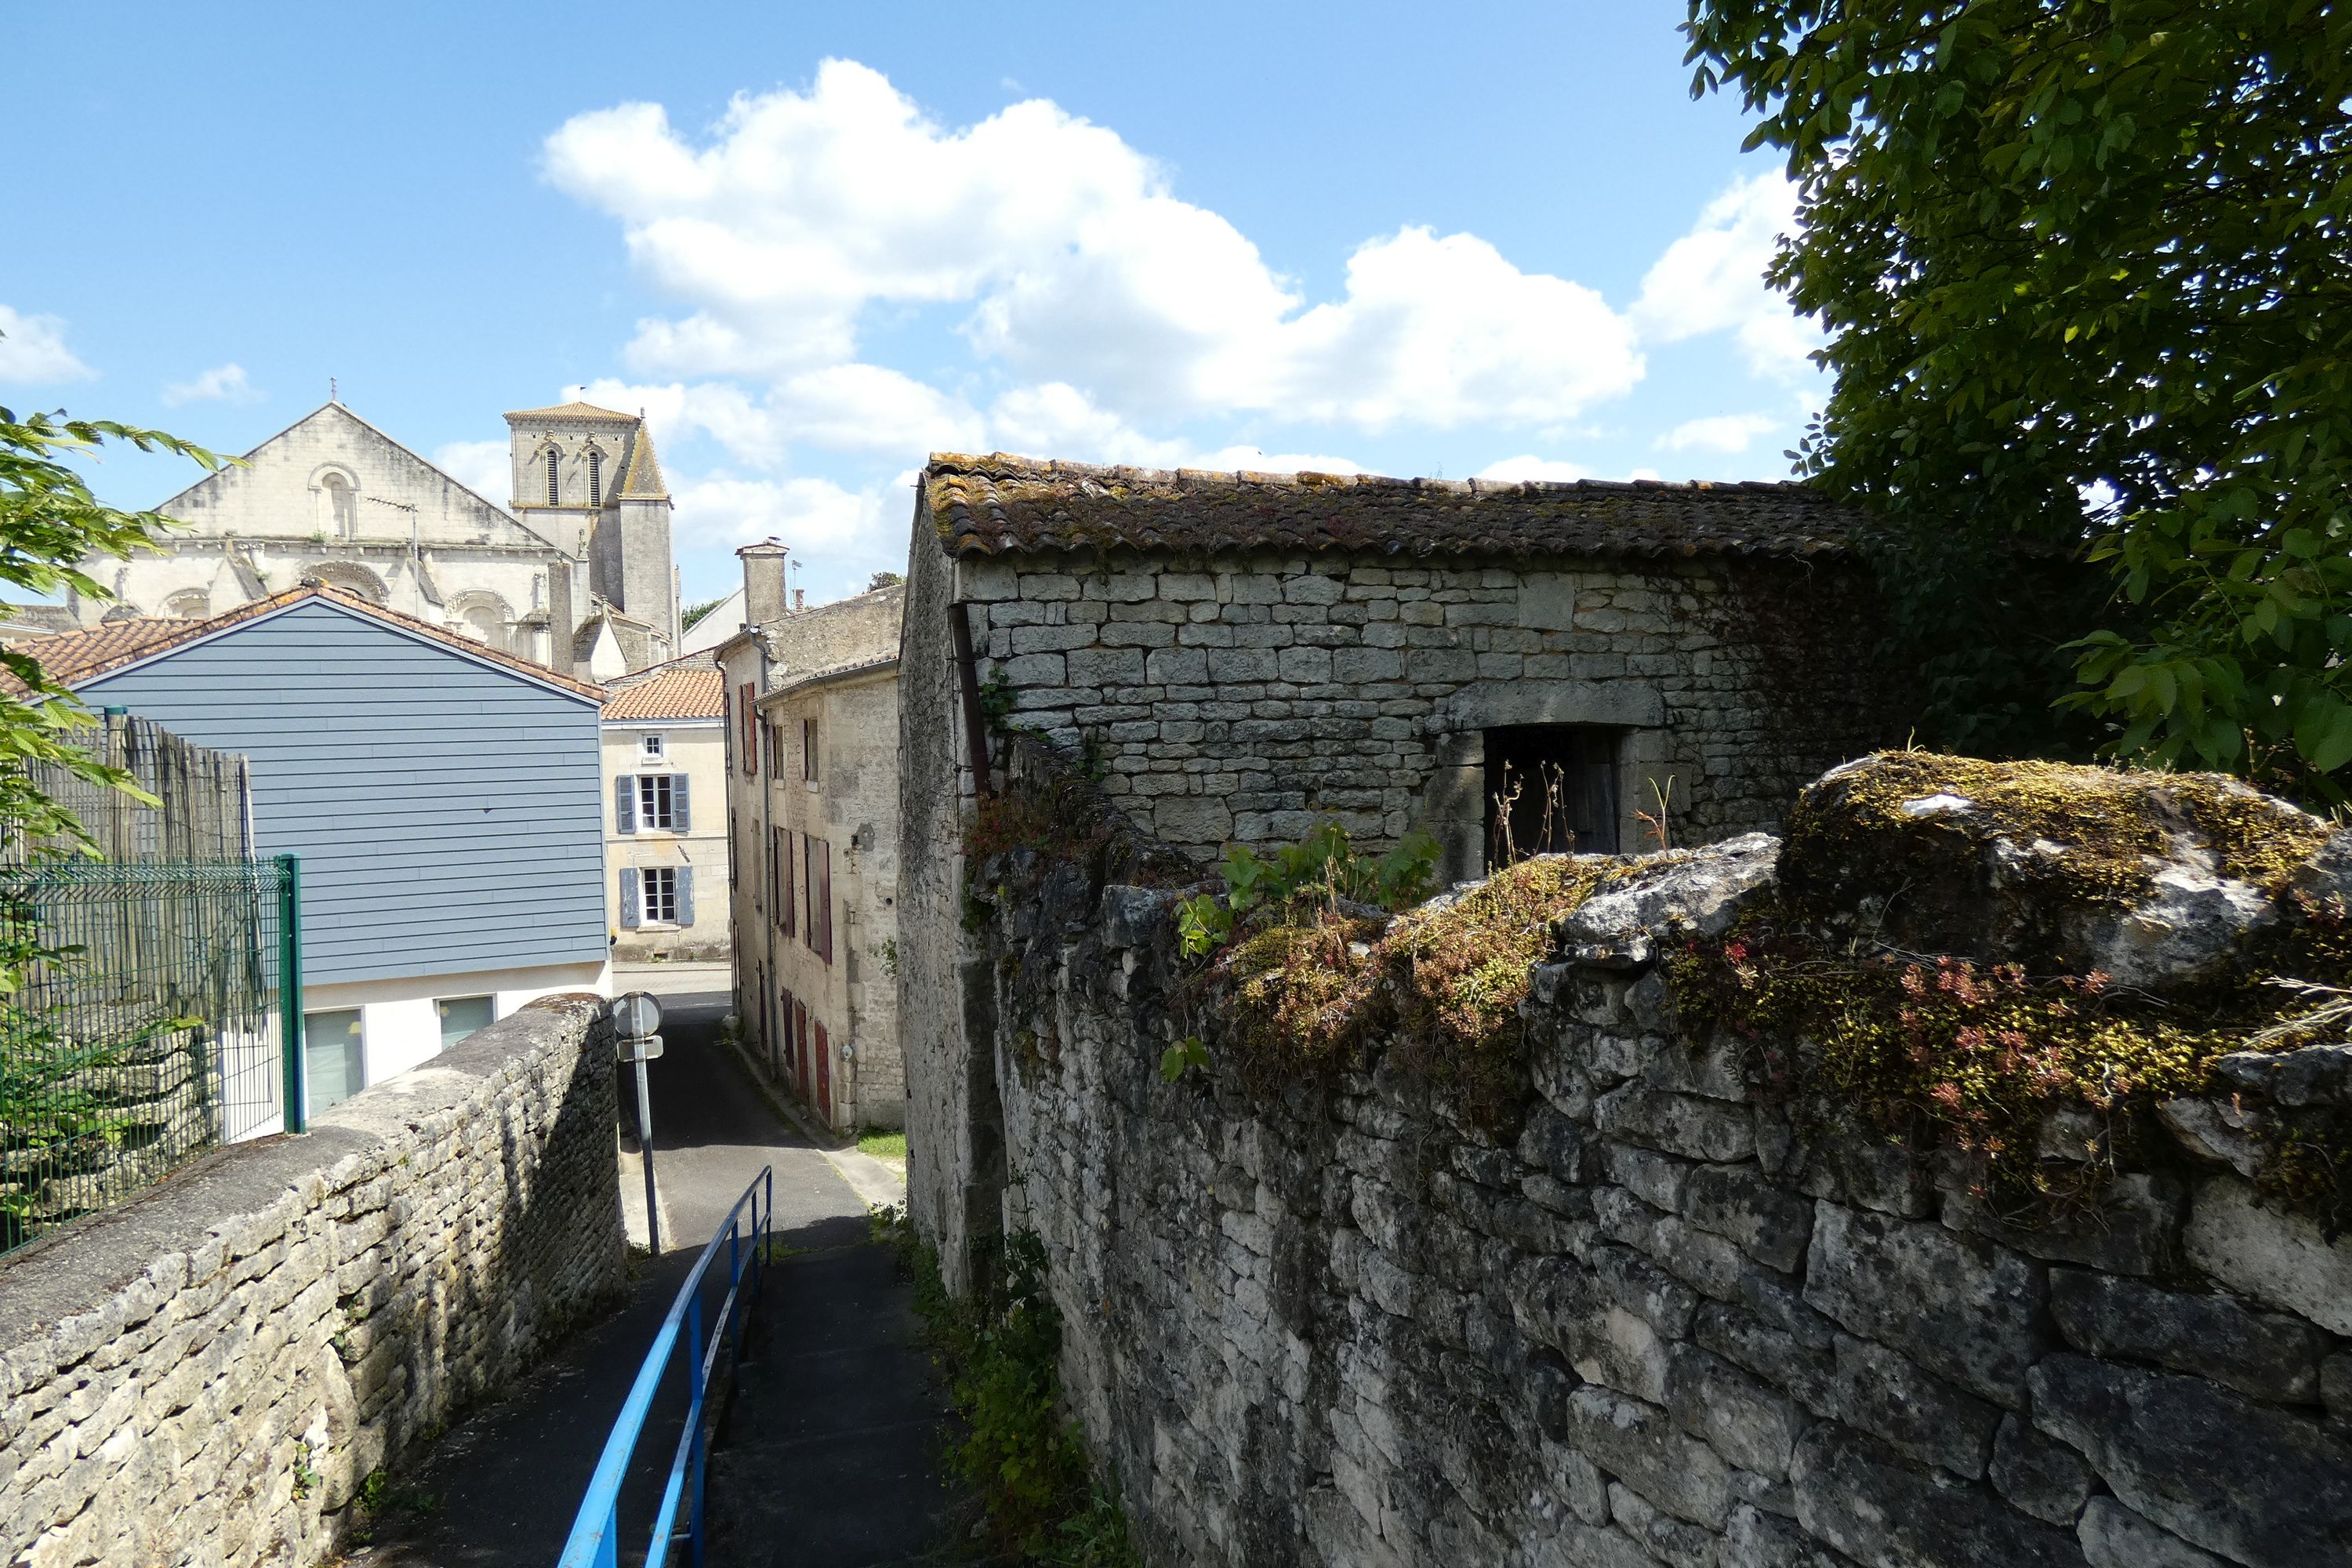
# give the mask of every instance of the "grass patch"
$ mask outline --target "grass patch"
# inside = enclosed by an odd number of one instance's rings
[[[1003,1561],[1051,1568],[1142,1568],[1116,1496],[1095,1478],[1075,1425],[1062,1415],[1058,1367],[1061,1320],[1045,1288],[1045,1250],[1035,1236],[1022,1234],[993,1244],[976,1261],[976,1288],[961,1298],[946,1290],[934,1250],[916,1235],[902,1208],[874,1210],[875,1234],[893,1246],[914,1281],[916,1308],[924,1323],[927,1342],[947,1375],[958,1423],[947,1457],[951,1472],[973,1489],[984,1512],[984,1543]]]
[[[887,1130],[869,1127],[858,1130],[857,1144],[859,1152],[874,1158],[896,1164],[903,1169],[908,1160],[907,1133],[902,1130]]]
[[[1223,995],[1225,1044],[1238,1047],[1244,1080],[1261,1091],[1359,1058],[1363,1044],[1377,1032],[1394,1031],[1396,1061],[1456,1096],[1475,1123],[1496,1130],[1512,1120],[1525,1093],[1524,1032],[1517,1010],[1528,994],[1532,969],[1549,951],[1552,924],[1628,869],[1628,863],[1603,857],[1546,856],[1518,862],[1459,896],[1437,900],[1385,921],[1330,907],[1303,911],[1288,904],[1244,927],[1206,972],[1213,994]]]

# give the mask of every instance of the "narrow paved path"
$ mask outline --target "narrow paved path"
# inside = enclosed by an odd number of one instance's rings
[[[713,1504],[724,1473],[731,1519],[751,1516],[735,1500],[795,1494],[806,1506],[739,1534],[738,1551],[712,1552],[710,1564],[781,1561],[785,1542],[864,1540],[872,1514],[890,1521],[875,1554],[814,1555],[795,1548],[789,1560],[816,1567],[905,1560],[945,1503],[931,1461],[940,1402],[915,1337],[908,1290],[885,1250],[870,1241],[865,1205],[819,1150],[774,1114],[718,1035],[728,999],[724,991],[664,995],[666,1055],[649,1067],[655,1161],[667,1232],[663,1256],[642,1263],[623,1308],[573,1338],[532,1376],[448,1433],[419,1473],[394,1475],[373,1546],[351,1554],[352,1568],[551,1568],[599,1453],[646,1352],[698,1254],[762,1165],[773,1165],[778,1265],[747,1346],[740,1398],[722,1443],[769,1431],[768,1400],[793,1400],[795,1419],[888,1429],[895,1441],[866,1444],[836,1485],[813,1492],[797,1484],[808,1456],[796,1456],[795,1476],[770,1477],[761,1463],[730,1457],[713,1464]],[[679,1397],[658,1405],[622,1500],[623,1563],[641,1563],[660,1480],[677,1438]],[[672,989],[638,974],[622,974],[618,988]],[[725,984],[722,972],[675,980]]]

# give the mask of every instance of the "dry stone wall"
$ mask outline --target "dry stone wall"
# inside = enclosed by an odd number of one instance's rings
[[[601,1001],[571,995],[533,1002],[422,1068],[383,1082],[316,1117],[310,1133],[228,1148],[123,1207],[64,1230],[0,1264],[0,1561],[32,1568],[74,1564],[314,1564],[333,1556],[360,1483],[378,1467],[397,1468],[465,1407],[530,1364],[551,1342],[622,1291],[625,1257],[614,1149],[614,1068]]]
[[[2095,1213],[2041,1228],[2004,1225],[1947,1167],[1860,1130],[1804,1137],[1780,1105],[1757,1095],[1722,1039],[1685,1035],[1655,931],[1718,931],[1775,879],[1779,844],[1759,834],[1677,858],[1602,909],[1538,968],[1527,1006],[1534,1098],[1515,1136],[1486,1137],[1376,1042],[1365,1070],[1272,1092],[1244,1090],[1230,1059],[1170,1085],[1158,1073],[1180,981],[1169,891],[1112,884],[1027,850],[996,858],[973,879],[985,1003],[966,1009],[990,1034],[1009,1166],[1003,1222],[1043,1237],[1066,1326],[1064,1378],[1154,1563],[1586,1565],[1619,1568],[2119,1568],[2228,1563],[2269,1568],[2352,1563],[2352,1243],[2259,1201],[2221,1139],[2207,1158],[2124,1172]],[[2283,1097],[2347,1092],[2328,1058],[2267,1087]],[[2244,1103],[2226,1097],[2174,1108],[2221,1128]]]

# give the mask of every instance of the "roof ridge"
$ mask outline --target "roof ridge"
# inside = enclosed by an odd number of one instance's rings
[[[513,672],[602,700],[604,689],[441,626],[373,603],[353,593],[312,580],[205,619],[168,623],[181,629],[128,648],[114,651],[81,666],[69,664],[60,670],[40,658],[37,648],[26,648],[59,684],[75,686],[244,623],[258,620],[308,598],[320,598],[404,630],[421,634],[457,651],[509,668]],[[142,622],[117,622],[114,626],[139,625]]]
[[[1793,480],[1505,479],[1149,468],[1024,458],[935,453],[922,474],[919,498],[947,553],[974,555],[1120,547],[1146,550],[1252,549],[1617,558],[1738,554],[1809,557],[1849,552],[1877,527],[1870,514],[1807,483]]]

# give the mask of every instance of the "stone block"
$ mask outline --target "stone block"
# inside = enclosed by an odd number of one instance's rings
[[[1830,1422],[1813,1427],[1799,1444],[1790,1468],[1798,1520],[1807,1532],[1869,1568],[2086,1568],[2076,1538],[2013,1511],[1983,1489],[1952,1488],[1931,1478],[1863,1435]]]
[[[1341,602],[1345,585],[1339,578],[1318,574],[1286,577],[1281,585],[1283,602],[1294,605],[1332,605]]]
[[[1695,1225],[1731,1240],[1758,1260],[1783,1272],[1793,1272],[1802,1264],[1812,1225],[1812,1205],[1764,1179],[1753,1165],[1704,1165],[1694,1171],[1681,1205],[1682,1215]]]
[[[1034,652],[1019,655],[996,662],[993,673],[1017,688],[1060,688],[1067,683],[1066,656],[1059,652]]]
[[[1816,1542],[1795,1524],[1753,1506],[1743,1505],[1734,1510],[1727,1528],[1722,1568],[1850,1568],[1849,1562]]]
[[[1629,1142],[1697,1160],[1722,1163],[1744,1160],[1754,1153],[1753,1121],[1745,1109],[1695,1096],[1655,1090],[1637,1082],[1624,1084],[1600,1098],[1595,1106],[1595,1123],[1604,1133]]]
[[[1207,649],[1206,664],[1209,680],[1221,684],[1229,684],[1269,681],[1275,679],[1276,670],[1274,652],[1263,649],[1211,647]]]
[[[2015,1414],[2004,1415],[1996,1434],[1990,1472],[1993,1485],[2011,1503],[2045,1522],[2069,1527],[2075,1524],[2095,1480],[2088,1465],[2074,1449],[2042,1434]]]
[[[2199,1184],[2185,1240],[2189,1261],[2228,1288],[2266,1304],[2296,1312],[2333,1332],[2352,1336],[2352,1234],[2329,1237],[2316,1222],[2263,1205],[2250,1185],[2231,1176],[2215,1176]]]
[[[2032,1371],[2035,1426],[2084,1453],[2105,1484],[2131,1509],[2200,1546],[2252,1568],[2281,1568],[2343,1559],[2352,1542],[2352,1448],[2310,1419],[2244,1399],[2197,1378],[2151,1372],[2063,1353],[2048,1357]]]
[[[1144,652],[1139,648],[1115,648],[1100,647],[1071,651],[1063,657],[1066,659],[1068,683],[1080,687],[1109,687],[1139,685],[1145,679]]]
[[[1206,650],[1185,647],[1162,647],[1150,652],[1146,658],[1147,679],[1155,683],[1168,685],[1204,684],[1210,679]]]
[[[1785,1479],[1795,1444],[1811,1419],[1789,1396],[1699,1346],[1687,1344],[1676,1348],[1672,1361],[1667,1404],[1670,1413],[1684,1430],[1706,1442],[1722,1457],[1741,1468],[1775,1480]]]
[[[1161,599],[1181,602],[1213,601],[1218,597],[1214,578],[1205,574],[1162,572],[1157,575],[1157,593]]]
[[[1671,1568],[1717,1568],[1718,1532],[1662,1513],[1628,1488],[1613,1482],[1609,1489],[1612,1521],[1651,1557]]]
[[[2024,1406],[2026,1372],[2043,1346],[2039,1324],[2046,1268],[1979,1238],[1953,1233],[1937,1225],[1856,1211],[1825,1202],[1817,1205],[1804,1300],[1855,1334],[1894,1346],[1972,1393],[2012,1409]]]
[[[1728,1471],[1711,1448],[1680,1430],[1664,1409],[1590,1386],[1577,1390],[1569,1399],[1563,1430],[1567,1441],[1657,1508],[1695,1523],[1721,1528],[1727,1515],[1730,1501]]]
[[[1332,653],[1327,648],[1294,646],[1277,650],[1276,661],[1277,679],[1297,684],[1322,684],[1332,679]]]
[[[2077,1534],[2090,1568],[2228,1568],[2223,1560],[2196,1547],[2147,1521],[2108,1496],[2091,1500],[2080,1521]]]
[[[1698,1168],[1690,1163],[1633,1145],[1612,1141],[1601,1143],[1601,1168],[1606,1179],[1625,1188],[1650,1205],[1670,1213],[1680,1210],[1691,1172]]]
[[[1823,1413],[1853,1427],[1868,1433],[1915,1461],[1940,1468],[1970,1480],[1985,1474],[2000,1411],[1935,1377],[1894,1351],[1867,1341],[1841,1334],[1835,1347],[1835,1366]]]
[[[2171,1176],[2126,1172],[2105,1184],[2089,1212],[2056,1215],[2046,1223],[2021,1226],[2005,1223],[1987,1205],[1963,1191],[1947,1194],[1942,1216],[1948,1226],[1976,1234],[2044,1260],[2076,1263],[2115,1273],[2144,1276],[2177,1268],[2188,1195],[2182,1183]]]
[[[2061,1268],[2051,1276],[2051,1311],[2061,1332],[2074,1345],[2095,1355],[2147,1362],[2210,1379],[2256,1398],[2305,1404],[2318,1397],[2318,1365],[2329,1344],[2326,1337],[2298,1318],[2253,1310],[2228,1295],[2177,1292],[2093,1272]]]

